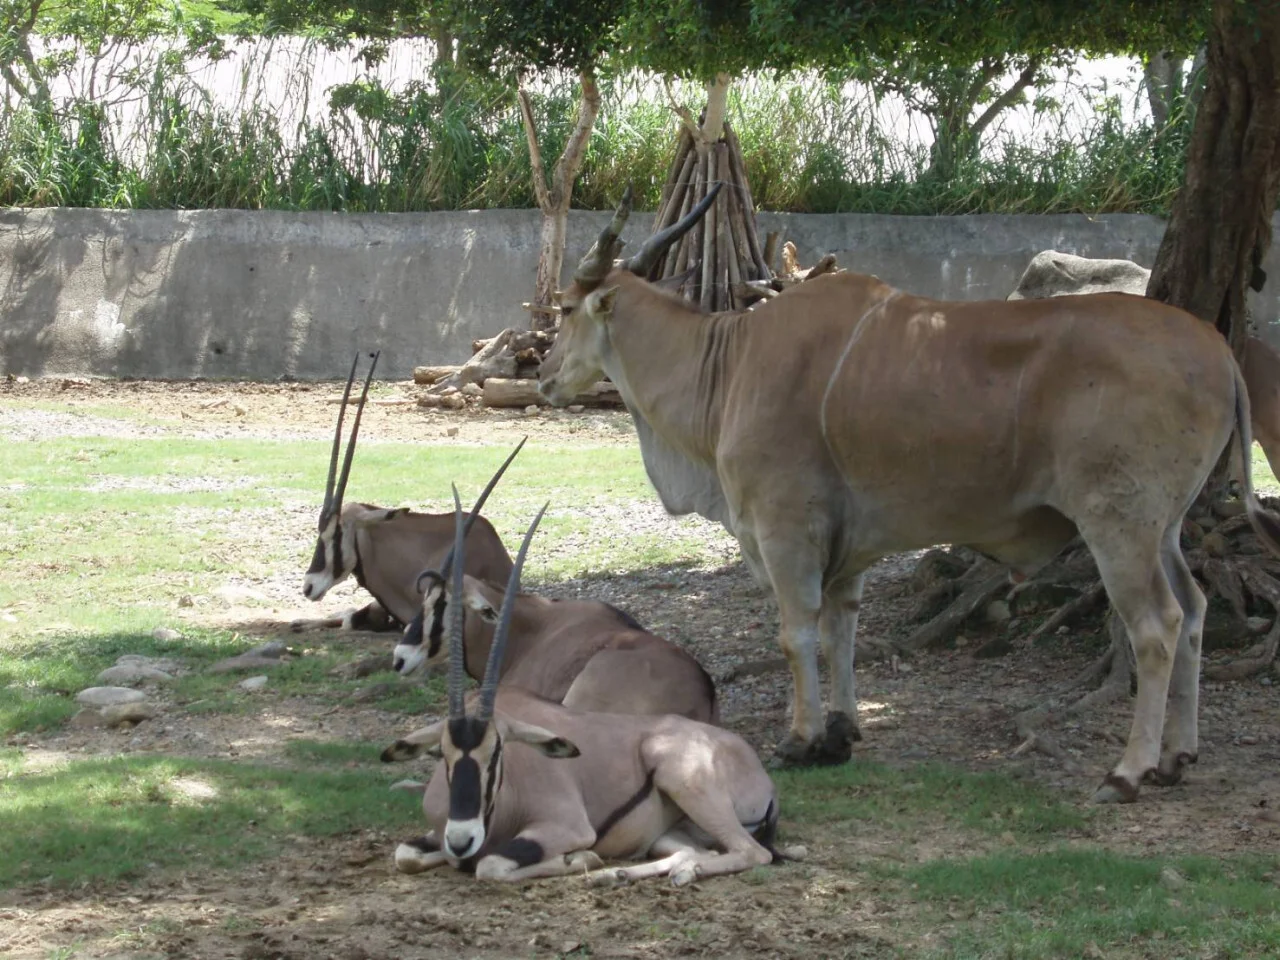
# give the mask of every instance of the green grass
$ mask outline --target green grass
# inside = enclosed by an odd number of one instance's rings
[[[5,825],[5,856],[0,859],[0,888],[43,882],[59,885],[135,878],[161,868],[230,868],[273,855],[294,837],[329,837],[364,829],[408,829],[422,817],[416,804],[387,789],[393,778],[390,772],[271,768],[243,763],[152,757],[73,761],[56,770],[12,776],[0,781],[0,817]]]
[[[914,898],[946,906],[937,919],[946,929],[946,946],[934,955],[952,958],[1038,958],[1096,956],[1115,957],[1272,957],[1280,954],[1280,861],[1275,854],[1224,858],[1139,858],[1101,850],[1060,848],[1036,853],[1002,853],[966,860],[937,860],[900,871]],[[1177,876],[1162,878],[1162,872],[1171,868]],[[957,916],[964,918],[957,925],[946,922]]]
[[[891,823],[907,831],[916,826],[937,827],[941,825],[981,834],[1010,835],[1021,840],[1037,840],[1048,836],[1080,833],[1089,825],[1089,814],[1077,806],[1063,802],[1060,795],[1039,786],[994,773],[972,773],[944,765],[931,763],[899,768],[873,762],[861,762],[835,767],[773,773],[779,788],[781,807],[787,820],[819,830],[834,826],[856,829],[859,822]]]

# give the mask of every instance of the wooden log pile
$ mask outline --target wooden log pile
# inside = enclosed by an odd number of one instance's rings
[[[925,553],[904,589],[916,597],[908,634],[893,644],[904,656],[960,642],[977,657],[1002,656],[1017,647],[1056,635],[1097,634],[1106,629],[1108,603],[1093,558],[1079,538],[1035,577],[1014,584],[1005,567],[962,547]],[[1226,500],[1194,506],[1183,526],[1182,545],[1188,564],[1210,603],[1203,636],[1204,678],[1212,680],[1240,679],[1273,668],[1280,642],[1280,560],[1272,556],[1253,532],[1240,501]],[[1114,648],[1086,675],[1096,680],[1111,670],[1123,668]],[[1262,498],[1269,507],[1280,507],[1280,499]]]

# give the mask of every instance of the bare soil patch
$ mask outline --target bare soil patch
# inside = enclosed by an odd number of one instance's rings
[[[687,956],[843,957],[878,956],[936,945],[946,926],[922,927],[917,909],[860,868],[875,861],[907,862],[973,853],[973,839],[926,829],[907,843],[877,824],[850,824],[830,833],[788,825],[783,807],[783,830],[809,846],[810,860],[676,890],[658,882],[599,892],[570,881],[495,888],[448,871],[403,878],[391,866],[396,837],[365,831],[327,842],[301,841],[280,859],[227,875],[191,869],[125,885],[76,891],[29,889],[0,896],[0,955],[33,960],[73,946],[85,957],[306,958],[594,956],[628,958]],[[1018,754],[1012,717],[1064,685],[1102,650],[1102,639],[1074,632],[991,659],[973,658],[980,636],[961,649],[930,652],[904,664],[883,658],[858,665],[863,740],[853,760],[908,764],[932,761],[1031,778],[1082,804],[1123,747],[1132,708],[1123,700],[1054,732],[1075,765],[1032,753]],[[1117,851],[1214,855],[1278,849],[1280,837],[1280,684],[1272,675],[1237,683],[1206,683],[1202,689],[1201,753],[1182,786],[1146,789],[1138,804],[1103,811],[1093,820],[1094,839]],[[29,439],[123,430],[125,436],[323,438],[333,424],[332,385],[92,382],[64,387],[57,380],[0,385],[0,435]],[[778,656],[774,605],[752,581],[722,530],[705,525],[721,563],[701,568],[656,569],[556,583],[547,591],[607,599],[695,653],[714,675]],[[141,751],[271,761],[289,737],[385,743],[408,727],[405,717],[361,704],[266,698],[260,706],[232,716],[172,713],[127,733],[67,730],[17,740],[49,757]],[[368,440],[508,445],[530,431],[544,441],[635,444],[628,417],[614,412],[538,415],[427,411],[412,406],[372,407],[362,428]],[[739,677],[720,684],[724,721],[768,756],[787,728],[789,675],[777,670]],[[183,616],[232,624],[246,634],[306,644],[287,629],[293,616],[318,614],[297,595],[299,571],[281,571],[245,585],[263,600],[190,611]],[[911,600],[899,592],[915,558],[899,555],[875,567],[868,580],[860,634],[868,648],[902,634]],[[385,635],[327,639],[353,656],[392,644]],[[354,587],[344,585],[325,605],[337,609],[362,600]],[[413,396],[412,384],[382,385],[374,396]],[[110,405],[141,411],[139,421],[99,412]],[[303,543],[313,535],[304,523],[290,534]]]

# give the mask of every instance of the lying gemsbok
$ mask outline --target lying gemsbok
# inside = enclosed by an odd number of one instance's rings
[[[499,677],[502,686],[515,686],[578,710],[638,714],[671,713],[710,723],[719,721],[713,679],[690,653],[677,645],[650,633],[624,612],[600,601],[553,599],[520,592],[510,598],[511,634]],[[394,652],[393,668],[406,677],[419,668],[445,661],[449,652],[442,641],[455,594],[447,583],[448,571],[425,571],[419,580],[423,595],[420,614],[410,623]],[[504,592],[501,586],[469,575],[464,577],[464,665],[473,679],[481,679],[481,667],[490,658]]]
[[[290,626],[296,631],[315,629],[380,630],[400,629],[420,611],[421,595],[415,584],[418,573],[425,567],[443,569],[442,560],[452,544],[452,514],[423,514],[405,508],[387,509],[368,504],[343,502],[369,386],[379,354],[374,353],[359,401],[340,476],[337,472],[343,421],[359,360],[356,354],[339,409],[314,555],[304,579],[303,595],[318,603],[332,587],[351,576],[374,597],[374,602],[336,617],[294,621]],[[491,491],[523,445],[522,441],[490,480],[468,518],[469,573],[479,577],[504,579],[511,570],[511,559],[492,525],[478,514]]]
[[[1160,302],[1113,294],[1058,299],[955,303],[919,298],[857,273],[823,275],[745,312],[707,315],[642,280],[658,256],[713,203],[718,187],[687,218],[650,238],[631,259],[615,263],[629,195],[561,297],[561,330],[541,369],[541,391],[560,406],[605,374],[615,383],[634,419],[648,476],[671,514],[695,512],[723,523],[736,535],[752,574],[774,590],[780,608],[781,642],[794,678],[791,732],[778,754],[793,763],[845,761],[857,736],[853,665],[855,634],[865,569],[886,554],[944,543],[970,545],[1027,575],[1044,565],[1079,532],[1094,555],[1110,599],[1126,625],[1136,654],[1139,692],[1127,748],[1094,797],[1099,801],[1132,801],[1144,778],[1171,785],[1197,756],[1198,674],[1205,603],[1178,546],[1182,519],[1236,429],[1250,449],[1249,402],[1240,371],[1223,339],[1210,325]],[[1249,519],[1271,549],[1280,554],[1280,519],[1259,506],[1246,463],[1243,488]],[[832,690],[825,735],[816,663],[820,644],[831,668]]]
[[[776,789],[753,751],[740,737],[722,729],[676,716],[634,716],[576,711],[498,682],[522,565],[542,514],[540,510],[525,536],[510,577],[480,691],[464,700],[463,612],[460,604],[449,604],[448,717],[408,735],[383,751],[383,762],[412,759],[425,749],[440,759],[423,796],[423,808],[432,832],[397,848],[395,859],[400,871],[414,873],[444,864],[474,871],[477,878],[512,881],[579,873],[602,866],[602,859],[660,859],[596,875],[610,881],[670,874],[673,884],[740,871],[782,858],[772,847],[778,816]],[[457,557],[463,556],[461,507],[455,494]],[[461,564],[453,565],[453,595],[463,593]]]

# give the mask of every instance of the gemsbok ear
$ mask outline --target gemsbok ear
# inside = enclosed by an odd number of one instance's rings
[[[381,753],[381,762],[400,762],[413,759],[424,753],[438,758],[441,754],[440,744],[446,721],[441,720],[422,728],[395,742]]]
[[[507,719],[504,723],[506,730],[504,734],[505,738],[513,742],[520,742],[530,745],[549,758],[564,759],[580,756],[580,749],[570,741],[555,734],[545,728],[515,720]]]

